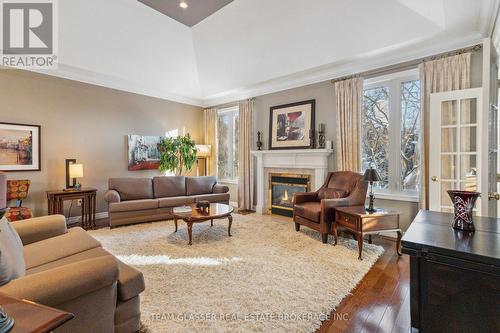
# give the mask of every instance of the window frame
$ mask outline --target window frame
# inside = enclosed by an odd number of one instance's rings
[[[369,89],[384,87],[389,87],[389,121],[388,125],[389,139],[389,152],[388,157],[389,161],[388,166],[389,182],[387,189],[374,188],[374,192],[380,199],[384,199],[404,201],[418,201],[419,195],[419,190],[402,190],[400,177],[402,172],[401,163],[401,128],[402,112],[401,105],[402,83],[409,81],[420,80],[418,68],[408,70],[399,72],[375,77],[364,80],[363,85],[363,91]],[[363,142],[364,138],[361,138],[360,143],[361,161],[363,154]],[[420,139],[422,136],[422,130],[420,127],[419,140],[418,144],[420,148]],[[393,110],[399,110],[395,113]]]
[[[233,184],[238,184],[239,180],[239,175],[236,175],[232,178],[221,178],[219,175],[219,134],[218,136],[219,130],[217,126],[216,131],[216,150],[215,148],[216,156],[216,175],[217,179],[220,183]],[[218,125],[218,119],[219,115],[226,113],[237,113],[239,117],[239,108],[238,104],[233,106],[217,109],[217,123]],[[234,134],[231,143],[232,147],[231,150],[234,156],[235,142],[234,138],[235,138]],[[232,121],[233,135],[235,130],[235,116],[232,117]],[[231,165],[234,171],[234,161],[231,161]]]

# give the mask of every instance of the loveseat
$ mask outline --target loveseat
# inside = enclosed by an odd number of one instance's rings
[[[12,225],[22,240],[26,271],[26,275],[14,279],[0,287],[0,292],[19,298],[26,299],[73,313],[75,317],[54,332],[83,333],[93,332],[98,333],[130,333],[140,331],[140,312],[139,295],[145,288],[144,279],[142,273],[120,261],[101,247],[100,243],[79,227],[67,229],[65,217],[61,215],[53,215],[12,222]]]
[[[108,203],[109,222],[111,227],[130,224],[163,220],[172,218],[172,211],[173,207],[192,204],[200,200],[206,200],[215,203],[229,203],[229,187],[217,184],[216,178],[212,176],[196,177],[174,176],[161,176],[152,178],[109,178],[109,190],[105,193],[104,198]]]

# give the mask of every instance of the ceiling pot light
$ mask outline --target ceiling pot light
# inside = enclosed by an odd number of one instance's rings
[[[179,4],[179,5],[182,9],[186,9],[188,8],[188,4],[184,1],[181,1]]]

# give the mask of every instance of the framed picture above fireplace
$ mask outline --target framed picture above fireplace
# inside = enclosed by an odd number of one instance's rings
[[[310,137],[313,132],[315,125],[315,99],[283,105],[274,106],[270,108],[269,139],[269,149],[293,149],[310,148]]]

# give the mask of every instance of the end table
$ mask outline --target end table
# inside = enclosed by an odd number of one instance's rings
[[[7,314],[14,319],[14,325],[8,333],[26,333],[31,332],[46,333],[51,332],[73,318],[75,318],[73,314],[46,306],[29,301],[15,298],[4,294],[0,294],[0,304]]]
[[[402,232],[399,226],[399,217],[400,213],[396,211],[391,211],[386,209],[378,208],[376,212],[372,213],[367,212],[364,206],[349,206],[347,207],[340,207],[336,208],[335,216],[335,220],[332,226],[332,231],[335,241],[335,246],[337,243],[337,227],[342,227],[351,231],[356,235],[358,243],[358,259],[362,261],[362,255],[363,239],[364,235],[369,235],[369,242],[371,245],[371,235],[383,232],[397,232],[397,252],[400,257],[401,255],[401,244]]]
[[[60,214],[64,214],[63,207],[64,200],[82,200],[81,212],[82,220],[82,227],[85,229],[90,229],[95,228],[96,200],[96,195],[97,189],[93,188],[82,188],[79,190],[61,190],[47,191],[48,207],[48,215]]]

